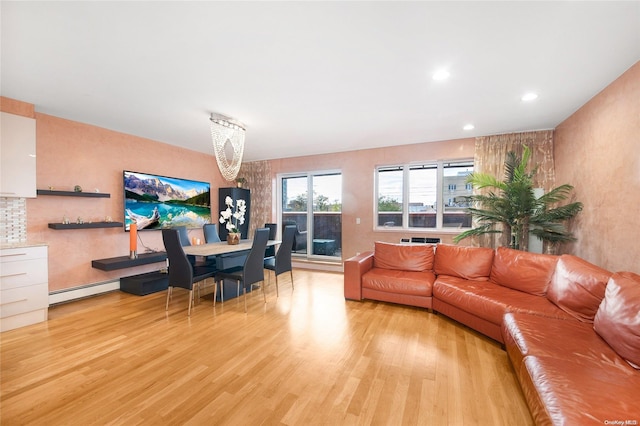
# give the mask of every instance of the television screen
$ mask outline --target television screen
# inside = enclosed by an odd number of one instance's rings
[[[124,216],[125,230],[128,231],[131,223],[136,222],[138,230],[170,228],[184,225],[188,228],[201,228],[205,224],[211,222],[210,183],[129,171],[124,171]]]

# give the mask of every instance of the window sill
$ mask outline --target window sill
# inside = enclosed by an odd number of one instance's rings
[[[452,234],[456,235],[461,233],[472,228],[431,228],[427,229],[423,228],[412,228],[390,227],[375,227],[373,232],[381,232],[406,233],[410,233],[419,235],[423,234],[427,235],[434,234]]]

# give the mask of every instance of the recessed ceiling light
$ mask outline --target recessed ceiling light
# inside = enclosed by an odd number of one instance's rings
[[[530,101],[534,100],[538,98],[538,96],[536,93],[530,92],[525,94],[524,94],[521,99],[523,101]]]
[[[435,80],[439,81],[447,79],[450,75],[450,74],[448,71],[444,70],[440,70],[436,72],[435,72],[432,77]]]
[[[465,126],[464,124],[463,130],[469,131],[467,130],[472,130],[476,127],[472,124],[466,124]]]

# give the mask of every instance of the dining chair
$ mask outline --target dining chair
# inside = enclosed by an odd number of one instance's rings
[[[181,246],[190,246],[191,244],[190,239],[189,241],[188,231],[186,226],[177,226],[172,228],[175,229],[179,232],[178,233]],[[187,255],[187,257],[191,265],[195,266],[197,261],[196,257],[191,255]]]
[[[264,268],[274,272],[276,284],[276,293],[279,297],[278,282],[278,275],[283,273],[289,271],[291,276],[292,291],[294,287],[292,268],[292,260],[291,256],[293,241],[297,228],[295,225],[289,225],[284,228],[282,242],[275,256],[271,257],[265,258],[264,263]]]
[[[217,229],[217,224],[208,223],[203,226],[203,230],[205,242],[208,243],[221,242]]]
[[[269,229],[269,240],[275,240],[277,236],[277,224],[275,223],[265,223],[264,227]],[[265,259],[272,256],[275,256],[275,246],[270,246],[266,248],[265,253]]]
[[[203,225],[203,231],[205,243],[210,243],[221,242],[217,229],[217,224],[212,224],[211,223]],[[217,264],[217,260],[216,256],[205,256],[204,259],[204,266],[210,266],[215,267]]]
[[[260,228],[255,231],[254,237],[250,251],[243,265],[217,271],[214,276],[217,283],[225,279],[235,280],[237,283],[237,293],[239,298],[240,283],[242,283],[244,298],[245,312],[247,312],[246,297],[246,290],[249,285],[252,289],[254,284],[262,282],[262,290],[265,303],[266,303],[266,295],[264,289],[264,254],[269,235],[269,228]],[[221,286],[221,301],[223,301],[223,291]]]
[[[190,317],[191,308],[194,303],[194,285],[215,276],[215,268],[200,266],[193,266],[189,261],[181,245],[178,229],[162,229],[162,236],[169,264],[168,268],[169,282],[167,291],[166,310],[168,310],[169,303],[174,287],[184,288],[189,291],[189,303],[188,314]],[[214,308],[215,306],[215,295],[217,291],[217,282],[214,282]]]
[[[306,251],[307,247],[307,231],[300,231],[298,228],[297,222],[288,220],[283,222],[283,233],[285,227],[292,225],[296,227],[296,230],[292,244],[292,250],[296,252],[304,250]]]

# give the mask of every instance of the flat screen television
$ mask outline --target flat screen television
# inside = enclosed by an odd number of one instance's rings
[[[211,222],[210,183],[124,170],[123,174],[124,190],[124,217],[125,231],[129,230],[131,223],[136,222],[138,230],[151,230],[184,226],[190,229],[201,228],[205,224]]]

